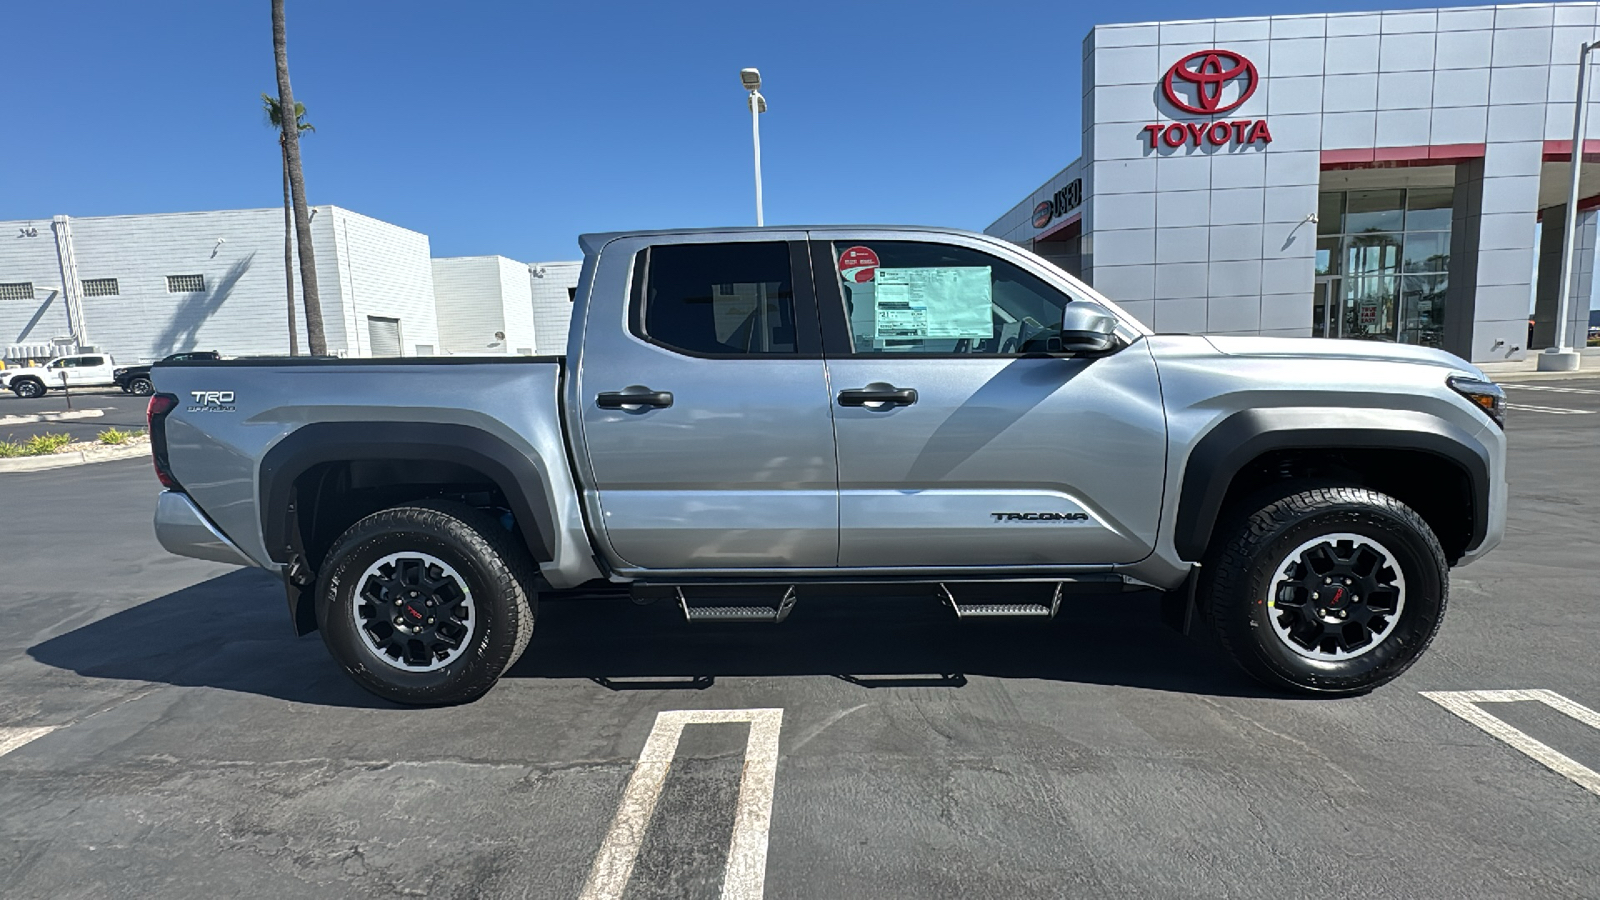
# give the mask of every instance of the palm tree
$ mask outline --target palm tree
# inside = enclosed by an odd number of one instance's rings
[[[298,115],[302,109],[293,99],[288,68],[284,0],[272,0],[271,7],[278,93],[279,118],[288,180],[290,185],[305,310],[309,352],[315,356],[327,355],[310,225],[310,217],[306,203],[304,181],[299,146],[299,130]],[[280,114],[284,110],[294,110],[297,115],[295,121]]]
[[[278,131],[283,163],[282,172],[283,201],[285,224],[285,262],[290,356],[298,356],[297,320],[294,284],[294,232],[287,149],[282,131],[281,108],[276,98],[266,93],[262,93],[263,108],[268,125]],[[305,120],[305,106],[297,101],[295,107],[296,128],[300,133],[315,132],[316,128]]]

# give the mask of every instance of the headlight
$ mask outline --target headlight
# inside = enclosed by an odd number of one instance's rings
[[[1485,411],[1492,420],[1503,429],[1504,425],[1504,414],[1505,394],[1501,387],[1491,382],[1465,376],[1453,376],[1446,380],[1451,388]]]
[[[120,378],[127,373],[127,368],[118,368],[113,370],[113,378]]]

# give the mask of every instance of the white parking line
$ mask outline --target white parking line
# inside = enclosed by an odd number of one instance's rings
[[[1550,385],[1519,383],[1507,383],[1500,385],[1504,388],[1562,393],[1596,395],[1600,395],[1600,389],[1575,388]]]
[[[1533,701],[1542,703],[1600,731],[1600,714],[1549,690],[1494,690],[1487,691],[1421,692],[1427,698],[1594,794],[1600,797],[1600,774],[1559,752],[1479,708],[1477,704],[1504,702]]]
[[[1505,404],[1509,409],[1563,415],[1580,415],[1595,414],[1595,410],[1549,407],[1509,402]]]
[[[580,896],[581,900],[615,900],[623,896],[685,725],[750,722],[735,821],[721,895],[722,900],[759,900],[763,896],[767,849],[775,780],[779,734],[783,709],[660,711],[624,793],[623,798]]]
[[[56,730],[58,726],[24,728],[12,727],[0,728],[0,757]]]

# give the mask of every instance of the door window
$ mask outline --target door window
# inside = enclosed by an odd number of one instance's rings
[[[851,351],[856,355],[913,354],[1008,356],[1047,351],[1050,338],[1058,337],[1063,308],[1073,298],[1012,263],[974,249],[944,244],[912,241],[834,242],[833,269],[842,293]]]
[[[794,355],[798,353],[790,246],[785,242],[738,242],[706,244],[666,244],[642,250],[635,261],[631,306],[631,328],[637,336],[656,344],[694,356]]]

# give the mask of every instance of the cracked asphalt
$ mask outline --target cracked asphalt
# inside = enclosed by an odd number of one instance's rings
[[[606,601],[546,601],[529,652],[490,695],[466,707],[414,711],[378,702],[345,679],[315,637],[291,637],[279,585],[265,573],[171,557],[157,546],[148,524],[158,488],[145,461],[0,476],[0,729],[56,728],[0,757],[0,895],[10,898],[578,897],[658,711],[779,707],[783,710],[764,889],[766,898],[1600,897],[1600,798],[1421,696],[1420,691],[1546,689],[1600,711],[1600,602],[1591,571],[1600,519],[1600,414],[1512,410],[1510,415],[1512,503],[1507,541],[1487,559],[1454,573],[1451,607],[1435,646],[1404,678],[1365,697],[1323,702],[1262,691],[1212,650],[1204,633],[1188,640],[1160,627],[1150,594],[1072,597],[1053,623],[959,623],[929,599],[805,596],[784,626],[686,625],[672,606]],[[734,825],[748,724],[686,725],[624,894],[628,899],[718,897]],[[1582,765],[1600,771],[1600,732],[1533,702],[1492,704],[1491,713]],[[1559,382],[1594,394],[1509,387],[1513,404],[1600,412],[1600,379]]]

